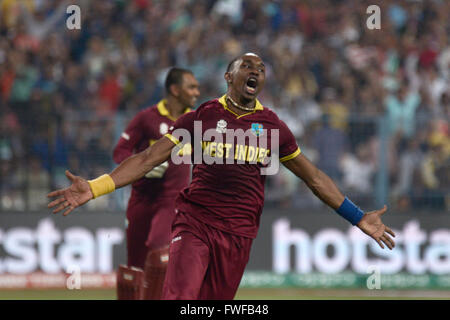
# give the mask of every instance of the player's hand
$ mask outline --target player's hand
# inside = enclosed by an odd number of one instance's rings
[[[391,237],[395,237],[395,234],[389,227],[385,226],[381,220],[381,217],[387,210],[386,204],[382,209],[369,212],[365,214],[361,220],[357,225],[362,231],[374,239],[379,245],[383,250],[384,248],[383,242],[391,251],[395,247],[395,243]]]
[[[67,215],[77,207],[82,205],[92,199],[93,195],[88,182],[84,179],[78,176],[75,176],[67,170],[66,170],[65,174],[72,183],[68,188],[58,190],[51,192],[47,195],[50,198],[55,197],[59,197],[53,201],[48,204],[48,208],[56,207],[53,211],[53,213],[57,213],[65,209],[68,209],[62,214],[65,216]]]
[[[145,175],[146,178],[162,178],[167,170],[169,165],[168,161],[165,161],[158,166],[154,168]]]

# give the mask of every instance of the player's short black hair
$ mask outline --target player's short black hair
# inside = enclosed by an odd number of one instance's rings
[[[165,81],[165,88],[166,94],[170,94],[170,86],[173,84],[179,85],[181,84],[183,79],[183,75],[187,73],[189,74],[193,74],[191,70],[176,67],[172,67],[167,74]]]

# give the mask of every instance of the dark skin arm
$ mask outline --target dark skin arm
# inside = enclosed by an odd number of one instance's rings
[[[311,163],[303,154],[299,154],[298,156],[283,163],[289,170],[304,181],[314,194],[326,204],[335,210],[339,208],[345,198],[343,194],[339,190],[333,180]],[[389,227],[385,226],[381,220],[381,216],[387,211],[387,207],[385,206],[381,209],[365,213],[362,219],[357,225],[362,231],[374,239],[378,243],[380,247],[384,249],[385,244],[391,251],[395,244],[395,243],[390,236],[396,237],[394,233]]]
[[[165,161],[170,157],[172,149],[175,145],[168,137],[163,137],[150,147],[145,150],[126,159],[110,173],[110,175],[115,184],[116,189],[125,186],[134,182],[141,178],[148,172]],[[63,215],[67,215],[76,208],[84,204],[93,198],[92,192],[86,179],[74,175],[66,170],[66,176],[72,183],[68,188],[60,189],[49,193],[47,197],[58,197],[57,199],[49,203],[47,207],[51,208],[56,207],[53,211],[54,214],[66,209]]]

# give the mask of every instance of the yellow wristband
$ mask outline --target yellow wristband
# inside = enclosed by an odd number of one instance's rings
[[[113,192],[115,189],[115,184],[113,180],[108,174],[105,174],[93,180],[89,180],[88,182],[92,191],[94,198],[94,199],[102,195],[104,195]]]

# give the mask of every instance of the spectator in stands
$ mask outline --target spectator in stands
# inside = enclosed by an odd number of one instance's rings
[[[343,174],[342,183],[344,189],[348,190],[349,193],[357,197],[370,195],[373,190],[372,188],[373,184],[372,178],[375,171],[375,159],[372,158],[367,144],[359,144],[356,148],[356,152],[354,156],[352,153],[347,153],[343,155],[340,161],[340,166]]]
[[[306,1],[235,0],[175,1],[79,1],[82,11],[82,30],[67,30],[64,17],[67,1],[2,0],[0,4],[0,115],[17,119],[18,131],[0,130],[0,141],[9,141],[14,155],[14,170],[24,171],[38,127],[51,124],[45,134],[49,142],[63,128],[68,128],[67,137],[70,146],[67,152],[68,161],[78,168],[77,174],[84,175],[84,160],[95,155],[90,147],[95,136],[101,137],[102,154],[114,143],[114,128],[96,120],[100,119],[118,126],[130,114],[159,100],[163,93],[162,78],[169,66],[178,65],[194,70],[203,88],[200,102],[215,97],[215,92],[226,91],[221,76],[228,60],[244,52],[250,51],[259,53],[267,63],[268,82],[261,96],[262,103],[270,107],[274,106],[295,133],[301,146],[305,136],[316,136],[317,144],[310,143],[319,153],[318,165],[328,167],[331,175],[340,175],[335,163],[322,163],[329,153],[339,157],[346,144],[356,145],[380,134],[378,118],[383,115],[388,115],[391,131],[388,156],[394,159],[390,178],[396,185],[390,191],[404,190],[409,170],[397,164],[409,162],[417,147],[423,152],[423,145],[403,149],[401,140],[420,141],[420,130],[436,117],[448,124],[450,117],[449,94],[450,55],[449,30],[450,5],[448,1],[383,1],[380,5],[382,12],[382,31],[369,31],[365,26],[367,2],[322,0]],[[413,189],[424,190],[432,179],[422,179],[421,170],[414,170]],[[58,175],[53,163],[40,162],[39,168],[49,175],[53,184],[57,183]],[[434,145],[425,155],[435,163],[438,148]],[[53,144],[51,149],[61,157],[64,153],[64,144]],[[330,125],[326,128],[320,125],[322,113],[328,115]],[[79,158],[70,156],[75,148]],[[101,166],[111,165],[103,158]],[[286,191],[291,189],[291,185],[283,184]],[[335,135],[331,128],[339,130]]]
[[[37,157],[31,157],[27,163],[26,182],[28,188],[26,192],[27,198],[27,208],[30,210],[37,210],[45,207],[46,200],[45,198],[50,189],[50,178],[48,173],[42,165],[41,160]]]
[[[336,181],[340,181],[341,176],[341,172],[339,165],[341,158],[347,150],[348,146],[347,138],[343,131],[332,127],[330,123],[330,117],[327,115],[322,115],[322,127],[318,130],[316,132],[313,138],[313,146],[318,152],[318,157],[317,166]]]
[[[386,112],[389,123],[389,131],[392,136],[399,133],[403,136],[409,138],[413,136],[415,130],[416,112],[421,100],[420,95],[416,92],[410,91],[406,83],[402,83],[395,95],[391,94],[386,97],[385,104]]]

